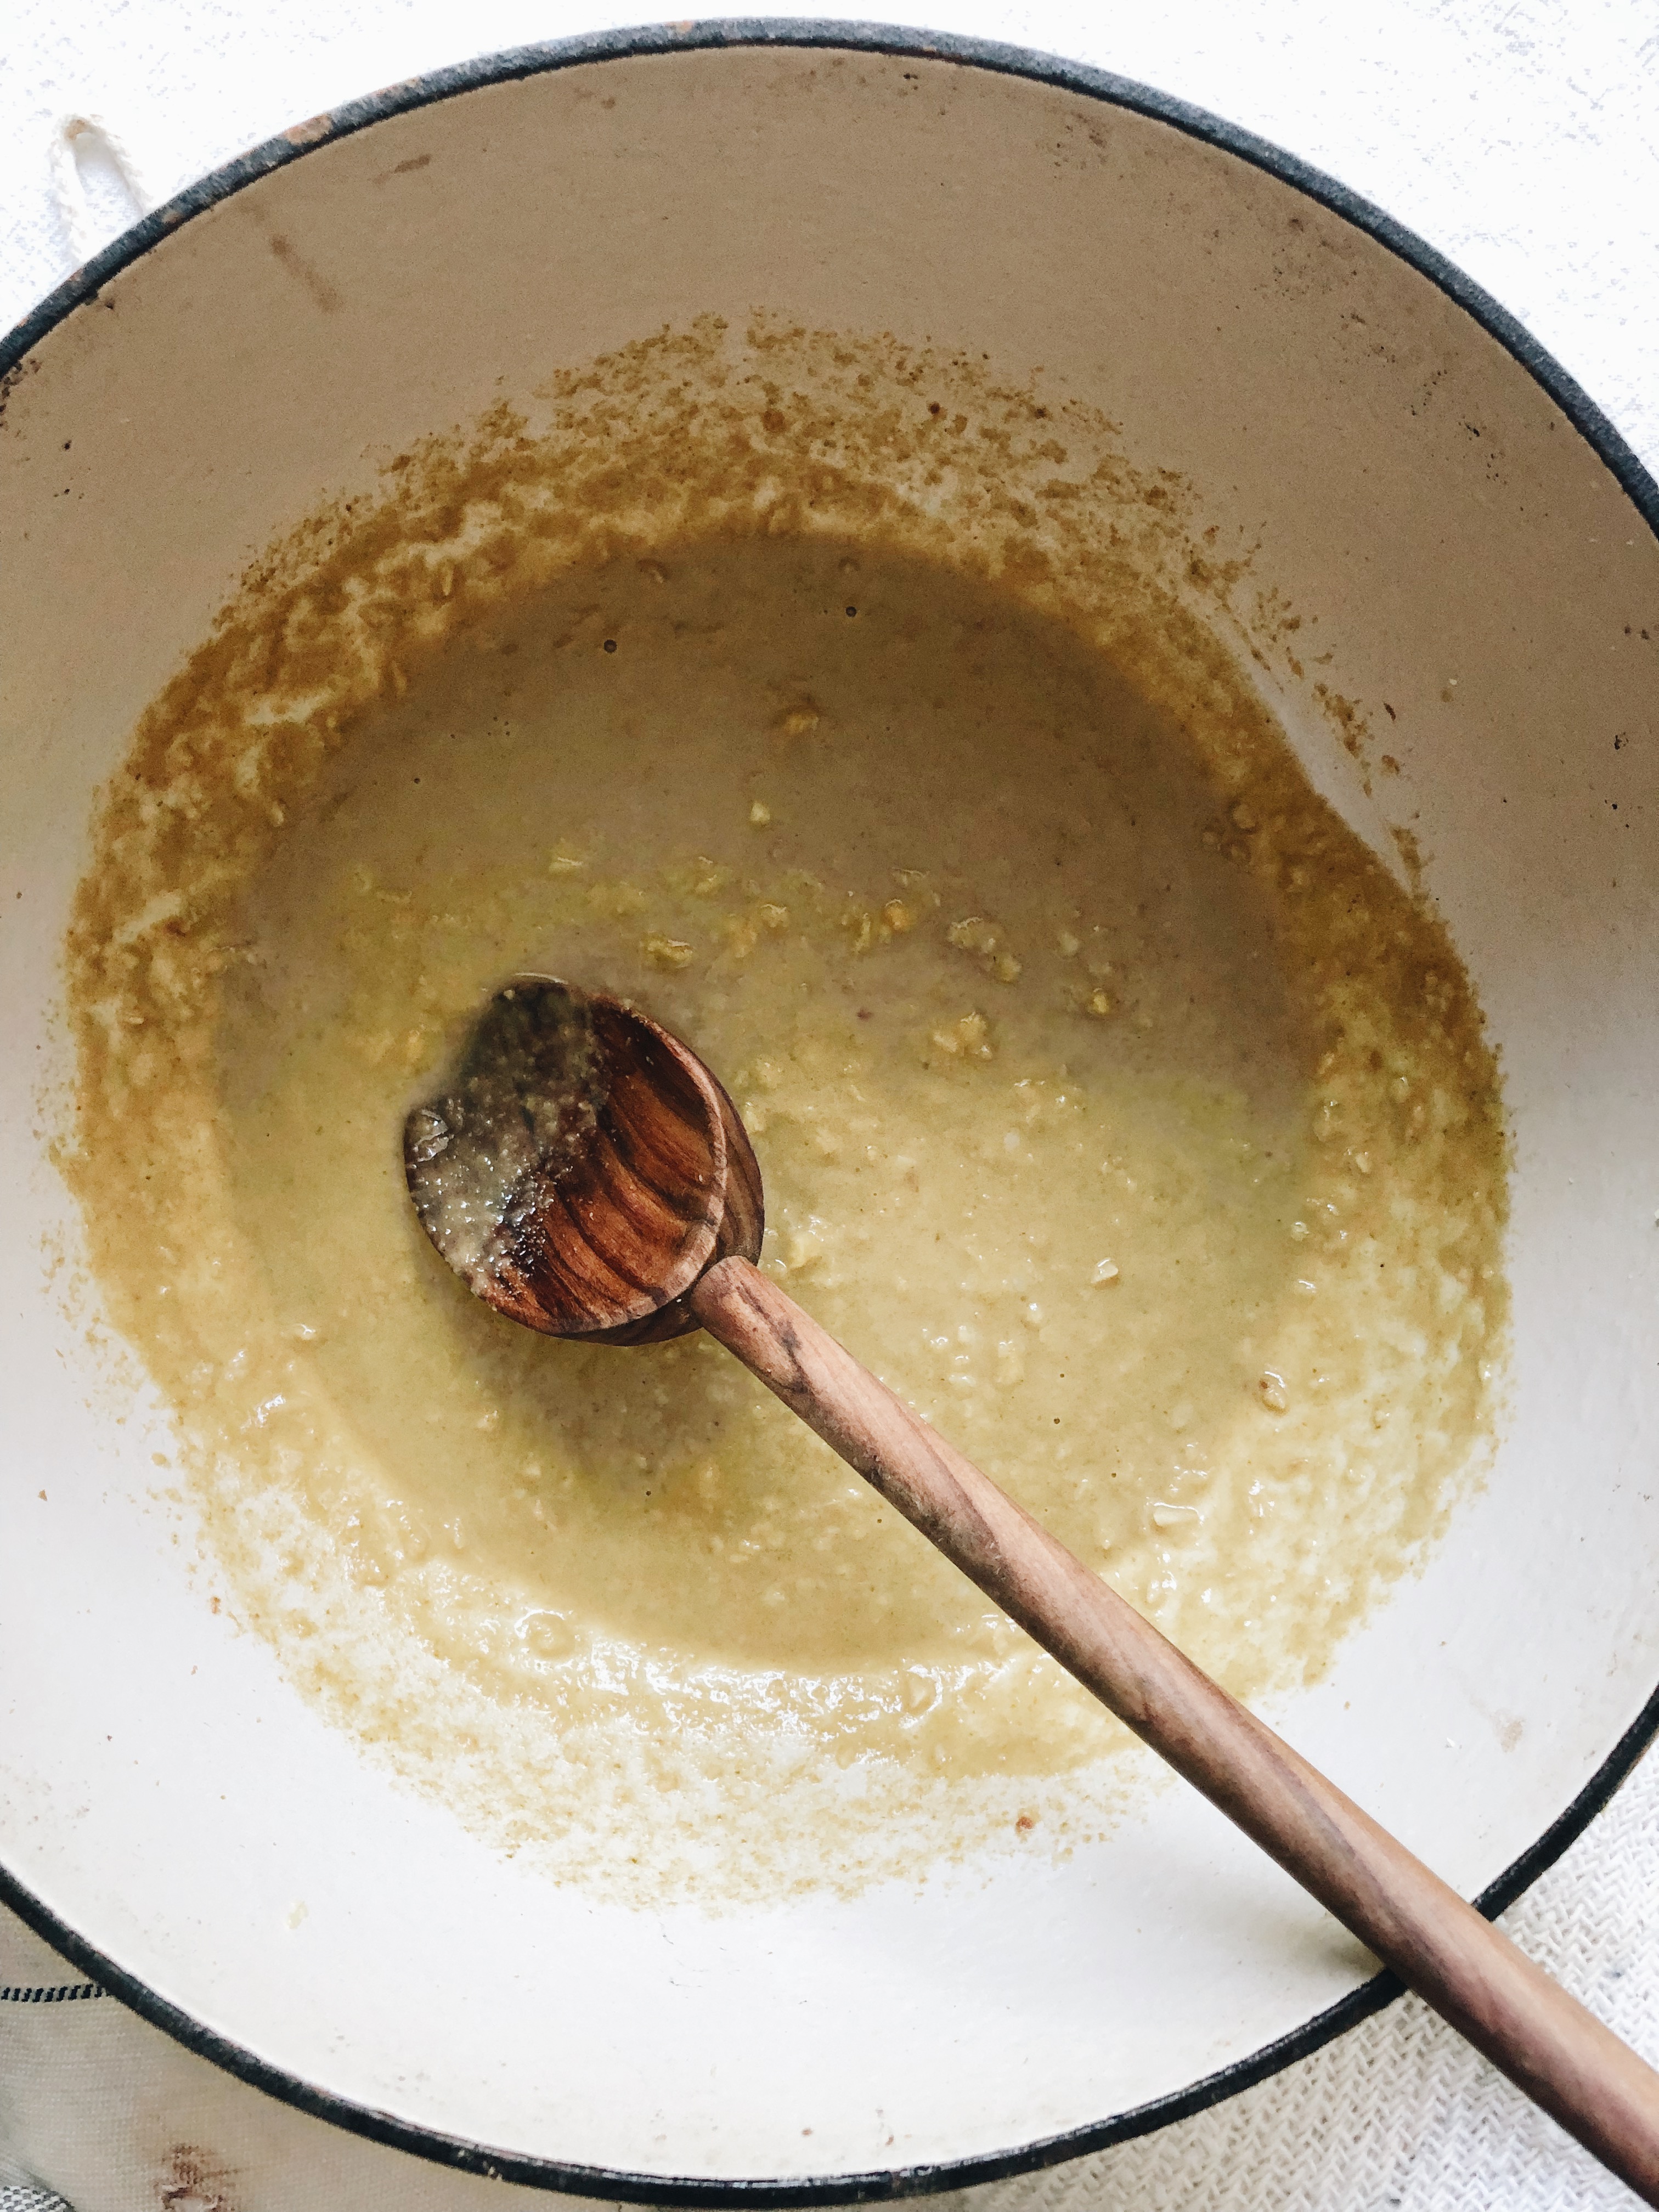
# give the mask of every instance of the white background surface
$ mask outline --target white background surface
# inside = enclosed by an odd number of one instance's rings
[[[915,8],[893,0],[882,20],[1009,40],[1093,62],[1209,107],[1296,152],[1378,203],[1458,263],[1522,319],[1600,404],[1650,469],[1659,471],[1659,0],[1250,0],[1028,4],[954,0]],[[652,13],[538,0],[9,0],[0,62],[0,327],[14,322],[70,270],[75,258],[49,185],[54,125],[65,112],[105,116],[132,149],[154,199],[290,123],[396,79],[509,45],[654,17]],[[1603,2208],[1632,2203],[1419,2008],[1403,2005],[1261,2090],[1141,2144],[995,2192],[1004,2203],[1147,2212],[1352,2212]],[[181,2134],[208,2098],[221,2130],[264,2130],[252,2094],[220,2083],[106,2005],[33,2008],[26,2040],[0,2018],[0,2176],[67,2180],[100,2171],[98,2131],[107,2131],[109,2175],[127,2161],[135,2100],[175,2100]],[[1509,1919],[1516,1934],[1652,2057],[1659,2059],[1659,1772],[1639,1772],[1609,1814]],[[361,2212],[429,2200],[404,2160],[381,2152],[363,2163],[316,2123],[283,2117],[282,2155],[246,2202],[265,2212]],[[131,216],[112,176],[94,158],[84,167],[100,239]],[[534,2203],[514,2192],[472,2184],[467,2205]],[[17,1946],[17,1930],[0,1923],[0,1984]],[[209,2212],[215,2191],[179,2197],[179,2212]]]

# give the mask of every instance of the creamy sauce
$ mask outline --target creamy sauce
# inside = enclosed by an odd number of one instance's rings
[[[772,1873],[842,1881],[1032,1829],[1080,1834],[1110,1809],[1115,1725],[706,1337],[630,1351],[541,1339],[489,1312],[433,1252],[404,1188],[404,1117],[439,1087],[488,994],[526,969],[630,997],[693,1044],[734,1095],[766,1177],[765,1268],[1109,1581],[1243,1695],[1309,1678],[1435,1533],[1478,1455],[1503,1328],[1504,1152],[1494,1067],[1445,936],[1314,793],[1249,688],[1106,648],[1065,603],[941,558],[937,531],[783,529],[738,519],[553,562],[477,593],[395,585],[427,628],[368,696],[295,666],[313,740],[283,750],[222,690],[204,736],[201,686],[155,710],[107,818],[70,957],[84,1068],[77,1184],[114,1311],[182,1414],[199,1498],[239,1604],[333,1714],[495,1837],[582,1880],[726,1888]],[[487,1210],[514,1164],[490,1155],[455,1203]],[[191,807],[153,799],[166,775],[189,780]]]
[[[406,1182],[418,1218],[439,1253],[477,1295],[487,1297],[496,1285],[498,1257],[513,1250],[520,1224],[545,1205],[592,1133],[605,1085],[590,1020],[577,997],[546,979],[514,978],[490,999],[467,1041],[459,1066],[440,1095],[411,1109],[404,1125],[403,1151]]]

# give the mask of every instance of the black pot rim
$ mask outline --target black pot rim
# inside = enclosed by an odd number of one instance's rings
[[[44,299],[0,343],[0,401],[33,348],[114,276],[187,221],[307,153],[387,118],[474,89],[592,63],[714,50],[763,47],[835,50],[939,60],[1054,87],[1158,120],[1268,173],[1374,239],[1445,293],[1522,365],[1580,433],[1659,538],[1659,485],[1600,408],[1514,317],[1452,263],[1374,204],[1293,155],[1191,104],[1114,74],[1009,44],[860,22],[759,17],[621,29],[526,46],[426,73],[298,125],[204,177],[138,222]],[[1170,2124],[1212,2106],[1307,2057],[1402,1993],[1395,1976],[1383,1972],[1285,2036],[1176,2093],[1075,2130],[1004,2151],[921,2166],[797,2180],[672,2178],[514,2154],[428,2129],[317,2088],[199,2023],[95,1949],[0,1864],[0,1902],[105,1990],[182,2045],[281,2101],[368,2139],[462,2172],[565,2193],[638,2204],[765,2207],[866,2203],[981,2185],[1085,2155]],[[1563,1854],[1611,1798],[1659,1731],[1659,1686],[1595,1775],[1547,1830],[1474,1900],[1488,1918],[1501,1913]]]

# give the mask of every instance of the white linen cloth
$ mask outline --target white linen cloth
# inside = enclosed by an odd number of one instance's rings
[[[1326,168],[1413,227],[1495,294],[1578,379],[1652,469],[1659,453],[1659,9],[1648,0],[1197,0],[1119,9],[1095,0],[893,0],[880,19],[1013,40],[1096,64],[1208,106]],[[298,118],[422,70],[521,42],[657,16],[564,0],[473,0],[463,15],[432,0],[11,0],[0,80],[0,328],[20,318],[77,258],[52,182],[64,116],[101,117],[117,132],[132,168],[157,198]],[[957,2212],[1597,2212],[1635,2202],[1415,2001],[1407,1999],[1254,2090],[1158,2134],[1041,2173],[937,2200]],[[0,2212],[527,2212],[568,2200],[447,2172],[288,2109],[189,2054],[85,1982],[9,1915],[0,1911]],[[1659,1760],[1647,1760],[1576,1846],[1504,1920],[1522,1945],[1650,2058],[1659,2063]],[[83,135],[78,158],[88,232],[100,243],[132,215],[118,168]]]

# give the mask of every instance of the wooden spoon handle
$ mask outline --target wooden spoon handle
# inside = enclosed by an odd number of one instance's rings
[[[1223,1690],[866,1369],[770,1279],[741,1257],[716,1263],[688,1295],[698,1320],[1058,1661],[1253,1838],[1400,1977],[1648,2203],[1659,2206],[1659,2075],[1349,1799]]]

